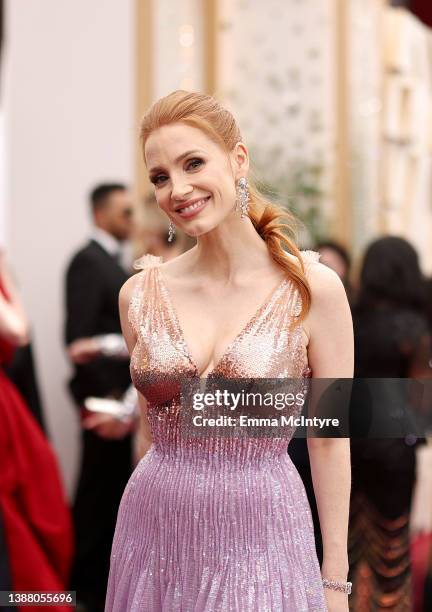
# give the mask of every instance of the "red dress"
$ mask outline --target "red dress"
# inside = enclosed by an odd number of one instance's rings
[[[55,456],[49,444],[16,388],[7,377],[2,368],[2,364],[8,363],[13,354],[13,348],[0,338],[0,508],[3,518],[13,589],[17,591],[63,591],[67,588],[73,551],[73,538],[71,518],[64,494]],[[41,611],[58,612],[72,609],[64,606],[32,607],[22,607],[22,612]],[[0,284],[0,292],[5,293]]]

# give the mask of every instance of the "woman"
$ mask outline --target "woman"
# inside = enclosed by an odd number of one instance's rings
[[[175,381],[181,377],[191,380],[226,378],[302,378],[311,370],[319,377],[352,377],[353,360],[352,324],[343,286],[335,274],[315,261],[315,256],[301,255],[294,243],[283,235],[282,229],[291,230],[291,217],[266,201],[251,187],[247,188],[249,156],[233,116],[208,95],[178,91],[156,102],[144,117],[141,133],[145,160],[160,208],[169,216],[171,232],[176,226],[197,239],[197,245],[176,259],[146,268],[126,283],[119,294],[123,331],[132,356],[131,371],[145,418],[144,429],[147,450],[125,490],[113,545],[106,611],[130,610],[215,612],[221,610],[252,611],[347,610],[347,525],[350,481],[349,446],[347,439],[308,439],[324,544],[322,576],[316,556],[311,517],[303,485],[286,452],[289,439],[225,438],[214,434],[183,437],[179,417],[191,407],[185,404],[180,409],[181,397]],[[324,590],[322,578],[335,582]]]
[[[350,528],[350,569],[354,588],[352,603],[356,612],[387,609],[409,612],[413,608],[411,578],[409,520],[415,472],[415,440],[392,436],[385,439],[355,439],[351,441],[353,483]],[[419,378],[430,377],[429,361],[431,356],[430,337],[424,311],[423,281],[416,251],[406,240],[398,237],[386,237],[373,242],[366,251],[361,272],[358,300],[353,312],[355,338],[356,378]],[[396,405],[395,401],[402,402],[399,391],[396,398],[389,395],[388,402],[383,401],[380,406],[381,418],[388,413],[388,433],[395,423],[392,413]],[[355,411],[359,419],[369,416],[364,402],[361,410]],[[394,385],[387,387],[389,394]]]
[[[42,431],[14,386],[4,373],[3,368],[12,358],[15,347],[28,344],[28,327],[20,301],[7,269],[2,252],[0,250],[0,512],[7,551],[12,590],[17,591],[62,591],[66,588],[72,555],[72,528],[69,512],[65,502],[55,457]],[[55,605],[48,608],[43,606],[36,609],[59,611],[69,609],[65,606]],[[35,607],[25,607],[29,611]]]

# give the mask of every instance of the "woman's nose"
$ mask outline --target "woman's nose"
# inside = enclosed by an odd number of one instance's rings
[[[183,199],[189,194],[193,191],[193,187],[184,180],[180,178],[172,178],[172,199]]]

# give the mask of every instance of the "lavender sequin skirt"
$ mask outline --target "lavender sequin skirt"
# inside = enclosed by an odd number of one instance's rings
[[[316,555],[311,514],[303,484],[286,451],[251,461],[241,457],[228,458],[224,452],[210,456],[184,451],[170,455],[162,452],[153,444],[135,470],[127,486],[121,503],[113,546],[105,612],[324,612],[326,608],[319,566]]]

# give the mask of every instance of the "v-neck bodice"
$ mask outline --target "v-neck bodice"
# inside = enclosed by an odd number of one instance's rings
[[[280,282],[225,349],[216,365],[207,373],[207,377],[219,375],[228,378],[246,378],[250,377],[271,378],[291,377],[296,378],[303,376],[308,367],[305,334],[301,325],[292,325],[301,310],[300,295],[288,277]],[[129,310],[129,319],[138,339],[132,356],[131,367],[132,378],[137,387],[144,395],[143,381],[151,379],[152,373],[169,376],[173,374],[196,377],[201,375],[191,354],[168,289],[159,270],[159,264],[156,258],[152,258],[150,265],[139,273]],[[315,253],[304,255],[305,263],[316,260]]]
[[[191,355],[167,288],[159,271],[157,262],[140,272],[136,283],[129,310],[129,320],[134,329],[137,339],[131,360],[131,376],[136,387],[148,401],[150,421],[152,425],[152,416],[158,407],[171,405],[170,411],[177,412],[180,404],[181,383],[188,379],[200,379],[197,367]],[[298,291],[287,277],[276,287],[243,328],[226,348],[218,362],[206,378],[237,379],[254,379],[301,378],[309,375],[305,333],[301,325],[293,323],[301,310],[301,299]],[[305,256],[305,263],[317,259],[312,256]]]
[[[285,286],[289,281],[285,278],[277,284],[261,304],[251,315],[233,338],[226,345],[215,365],[206,372],[200,372],[196,361],[193,357],[191,352],[170,294],[162,275],[159,267],[155,267],[156,281],[161,298],[161,303],[165,305],[169,312],[171,318],[179,336],[182,340],[189,360],[196,376],[208,378],[208,377],[217,375],[223,366],[226,358],[235,348],[237,342],[241,342],[241,338],[250,331],[257,319],[261,317],[264,311],[272,307],[273,303],[279,294],[283,293]]]

